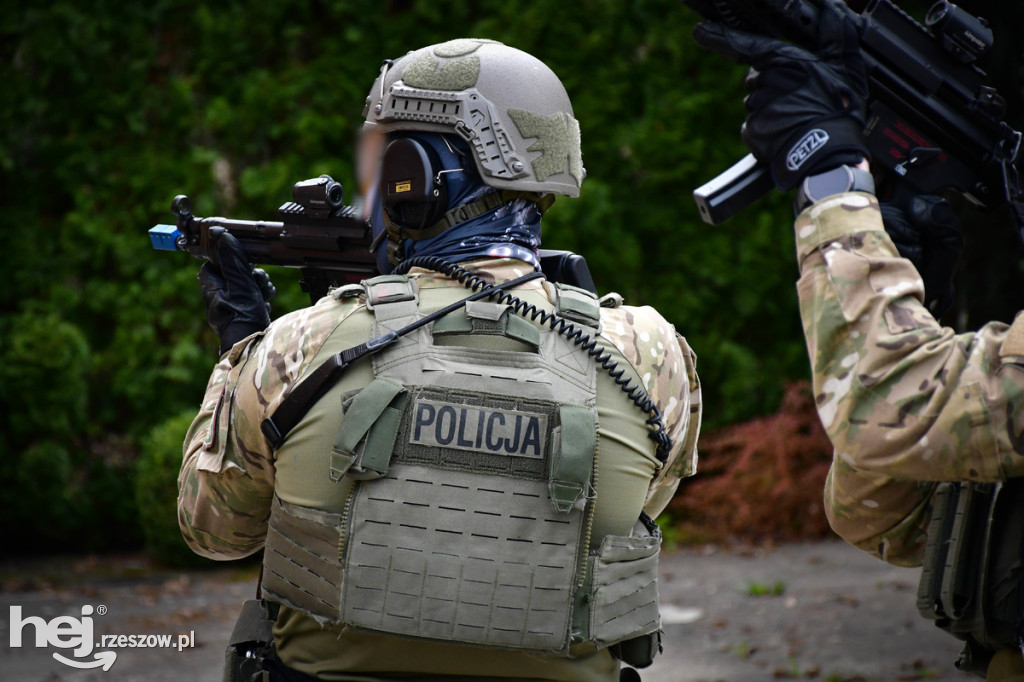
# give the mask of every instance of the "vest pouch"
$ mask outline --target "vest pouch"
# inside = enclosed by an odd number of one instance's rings
[[[1024,487],[1017,478],[1000,483],[939,483],[933,495],[933,512],[929,527],[922,574],[918,592],[918,608],[924,617],[934,621],[937,627],[965,642],[956,666],[963,671],[983,676],[994,653],[1001,649],[1017,649],[1021,633],[1020,606],[1024,597],[1024,532]]]
[[[272,629],[276,618],[277,606],[264,601],[255,599],[245,601],[230,637],[225,653],[225,659],[222,682],[249,682],[264,680],[263,661],[274,655],[275,647]]]
[[[261,596],[266,599],[305,612],[322,624],[337,622],[339,610],[339,586],[343,577],[337,559],[341,537],[342,519],[341,515],[285,502],[275,495],[272,505],[264,554]]]
[[[661,622],[658,604],[657,574],[661,537],[660,531],[652,520],[643,513],[630,536],[605,536],[597,553],[591,556],[593,568],[589,601],[589,619],[590,639],[600,647],[619,645],[617,653],[624,662],[639,667],[649,665],[660,646],[660,633]]]
[[[519,343],[523,350],[536,352],[540,344],[540,330],[523,318],[511,312],[509,306],[479,301],[470,301],[465,304],[464,309],[449,314],[434,323],[431,331],[436,343],[444,344],[446,337],[459,337],[467,335],[501,336]]]
[[[613,657],[637,668],[645,668],[651,665],[658,654],[662,652],[661,635],[661,630],[655,632],[618,643],[610,647],[609,650]]]
[[[338,483],[345,475],[354,480],[374,480],[386,475],[399,428],[406,399],[405,389],[400,383],[387,379],[379,378],[357,394],[346,407],[343,420],[333,446],[330,461],[330,479]]]

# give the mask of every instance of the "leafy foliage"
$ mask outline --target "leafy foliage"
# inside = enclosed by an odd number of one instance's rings
[[[792,283],[796,274],[786,199],[769,197],[725,226],[711,228],[700,221],[689,193],[746,153],[739,139],[743,70],[698,48],[688,36],[696,16],[676,0],[507,3],[497,0],[352,0],[348,2],[156,0],[128,4],[104,0],[56,0],[21,4],[0,15],[0,74],[6,92],[0,100],[0,199],[6,239],[0,262],[6,280],[0,294],[0,515],[19,532],[14,546],[28,548],[33,539],[63,535],[67,548],[115,542],[110,526],[120,524],[127,542],[139,538],[131,478],[141,440],[168,417],[195,408],[217,351],[194,281],[197,264],[183,255],[152,252],[145,231],[155,223],[170,221],[169,201],[177,193],[190,194],[196,214],[270,219],[298,180],[330,172],[353,192],[352,150],[366,93],[382,61],[426,44],[468,35],[493,38],[528,51],[549,64],[565,83],[582,127],[586,180],[580,200],[560,199],[545,219],[545,245],[584,253],[601,289],[621,292],[631,304],[652,304],[679,328],[699,354],[707,425],[717,427],[774,410],[786,382],[807,375]],[[304,304],[294,273],[274,271],[278,314]]]
[[[797,382],[787,386],[782,404],[777,413],[718,430],[703,440],[700,475],[684,484],[684,493],[676,496],[670,506],[677,528],[677,541],[708,541],[730,537],[745,541],[789,541],[822,538],[830,532],[823,506],[823,488],[832,455],[831,445],[820,423],[806,382]]]
[[[158,426],[143,439],[138,461],[134,493],[139,507],[139,520],[142,528],[145,548],[152,557],[167,564],[184,566],[207,565],[211,562],[194,554],[184,541],[179,529],[177,519],[177,474],[181,464],[182,442],[195,415],[189,410],[173,417]]]

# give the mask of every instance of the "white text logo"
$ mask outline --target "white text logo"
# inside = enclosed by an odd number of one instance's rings
[[[807,159],[820,149],[828,142],[829,138],[828,134],[823,130],[819,129],[815,129],[810,131],[799,141],[792,148],[787,155],[786,167],[791,171],[797,171]]]
[[[53,652],[54,659],[69,666],[81,669],[102,667],[104,671],[108,671],[118,657],[116,651],[106,650],[93,654],[94,648],[106,649],[117,648],[176,648],[180,651],[195,646],[194,630],[188,634],[170,635],[141,634],[137,635],[103,635],[98,641],[95,635],[92,614],[103,615],[108,611],[104,605],[96,607],[85,605],[81,608],[81,618],[65,615],[47,621],[38,616],[23,616],[21,606],[10,606],[10,626],[9,647],[21,648],[24,640],[38,648],[53,647],[64,650],[71,650],[72,659],[59,652]]]

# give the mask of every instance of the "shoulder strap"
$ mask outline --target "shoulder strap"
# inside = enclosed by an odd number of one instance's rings
[[[308,411],[334,384],[349,365],[362,357],[378,352],[396,342],[399,338],[464,306],[468,302],[491,297],[498,292],[515,287],[532,280],[543,277],[543,273],[534,272],[498,285],[489,285],[464,299],[423,317],[396,331],[389,332],[330,357],[293,388],[270,417],[263,420],[261,430],[271,447],[276,450],[284,441],[288,433],[298,424]],[[378,282],[386,286],[382,289],[375,289],[374,285],[367,289],[369,296],[387,290],[386,285],[390,282]]]
[[[598,328],[600,323],[600,305],[596,294],[586,289],[561,283],[553,283],[549,281],[547,285],[549,295],[555,306],[555,313],[559,316],[589,327]]]

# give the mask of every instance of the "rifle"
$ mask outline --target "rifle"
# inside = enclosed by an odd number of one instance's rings
[[[360,217],[360,206],[345,206],[343,186],[328,175],[299,182],[293,186],[293,199],[278,208],[279,221],[251,221],[216,217],[200,218],[193,215],[190,198],[180,194],[172,200],[171,210],[177,218],[176,225],[156,225],[148,231],[154,248],[159,250],[184,251],[197,258],[217,263],[216,240],[225,230],[238,240],[251,263],[281,266],[300,269],[302,277],[300,284],[314,302],[326,294],[329,288],[371,277],[377,272],[375,257],[370,248],[372,233],[369,223]]]
[[[358,199],[350,206],[344,205],[345,194],[341,184],[328,175],[295,183],[292,199],[278,208],[279,221],[251,221],[216,217],[200,218],[193,215],[190,199],[185,195],[176,195],[170,207],[177,219],[175,225],[158,224],[148,231],[154,249],[186,252],[202,260],[217,263],[216,239],[226,231],[238,240],[250,263],[301,269],[301,287],[314,303],[325,295],[330,288],[360,281],[378,274],[376,259],[372,250],[372,227],[363,217],[362,201]],[[568,251],[540,250],[541,267],[547,279],[584,288],[596,293],[596,288],[584,258]]]
[[[862,13],[856,13],[838,0],[681,0],[705,19],[752,33],[784,39],[811,50],[819,43],[817,28],[821,11],[844,11],[857,27],[868,83],[868,115],[864,134],[871,157],[872,171],[926,195],[954,189],[974,204],[989,210],[1009,204],[1019,228],[1024,232],[1024,189],[1022,185],[1021,134],[1004,121],[1005,102],[995,89],[985,83],[986,74],[973,63],[993,46],[992,32],[987,23],[948,2],[936,2],[927,13],[924,27],[888,0],[871,0]],[[768,169],[749,155],[693,193],[704,222],[720,224],[774,188]]]

